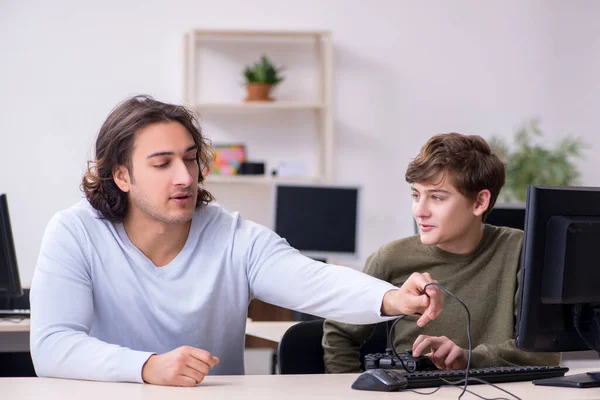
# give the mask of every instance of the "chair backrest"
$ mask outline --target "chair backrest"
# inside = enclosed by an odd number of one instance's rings
[[[314,320],[312,321],[303,321],[289,328],[283,336],[279,344],[277,357],[278,357],[279,374],[320,374],[325,373],[323,358],[322,338],[323,334],[323,320]],[[384,322],[376,325],[374,332],[367,341],[361,348],[361,366],[364,370],[364,355],[379,352],[384,352],[387,344],[387,324]]]
[[[0,377],[37,377],[31,356],[29,352],[0,352]]]

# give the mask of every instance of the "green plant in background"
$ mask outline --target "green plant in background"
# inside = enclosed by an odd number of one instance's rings
[[[276,68],[266,55],[262,55],[260,61],[251,66],[247,66],[244,70],[244,75],[248,83],[262,83],[271,85],[275,85],[281,82],[284,78],[279,74],[283,69],[283,67]]]
[[[525,203],[527,185],[564,186],[571,186],[576,184],[580,174],[579,170],[572,160],[583,156],[582,151],[586,144],[581,139],[569,137],[558,142],[550,149],[544,147],[540,144],[533,143],[535,138],[541,138],[543,134],[539,127],[539,121],[535,118],[517,131],[514,138],[515,144],[512,150],[502,138],[493,137],[488,141],[491,147],[506,165],[506,183],[500,194],[500,201],[515,201]]]

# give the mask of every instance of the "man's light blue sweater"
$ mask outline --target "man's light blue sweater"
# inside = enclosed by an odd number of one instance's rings
[[[31,353],[38,376],[110,381],[142,382],[141,371],[146,360],[154,353],[165,353],[183,345],[201,348],[220,358],[220,362],[210,374],[244,374],[244,342],[248,303],[252,297],[284,307],[352,324],[363,324],[383,321],[380,312],[384,293],[397,287],[349,268],[316,262],[302,255],[276,234],[263,226],[244,220],[236,213],[231,214],[212,204],[195,211],[188,238],[181,252],[166,266],[156,267],[129,239],[122,225],[101,218],[85,199],[72,207],[53,216],[45,232],[31,288]]]

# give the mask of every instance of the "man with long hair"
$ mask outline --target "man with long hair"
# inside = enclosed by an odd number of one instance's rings
[[[85,198],[70,208],[56,214],[49,223],[44,236],[31,290],[31,353],[38,376],[110,381],[145,382],[164,385],[192,386],[201,382],[207,374],[243,374],[245,327],[248,303],[252,297],[284,307],[349,323],[373,323],[400,314],[422,314],[418,322],[421,326],[438,316],[443,307],[443,297],[435,286],[424,287],[432,280],[428,273],[413,274],[399,287],[345,267],[324,264],[305,257],[272,231],[212,204],[212,195],[203,187],[204,175],[210,165],[211,153],[192,113],[182,106],[162,103],[147,96],[137,96],[123,102],[111,112],[97,136],[95,161],[91,162],[82,182]]]

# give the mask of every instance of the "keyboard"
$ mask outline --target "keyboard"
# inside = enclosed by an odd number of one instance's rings
[[[0,319],[3,318],[30,318],[30,309],[0,309]]]
[[[361,390],[390,391],[405,389],[412,389],[443,386],[451,384],[455,382],[459,382],[465,378],[465,370],[446,370],[422,371],[409,373],[398,369],[372,369],[362,373],[353,384],[351,388]],[[503,383],[508,382],[531,381],[539,379],[559,377],[563,376],[569,369],[565,367],[553,366],[509,366],[507,367],[473,368],[469,370],[469,385],[483,383],[471,378],[481,379],[489,383]]]

